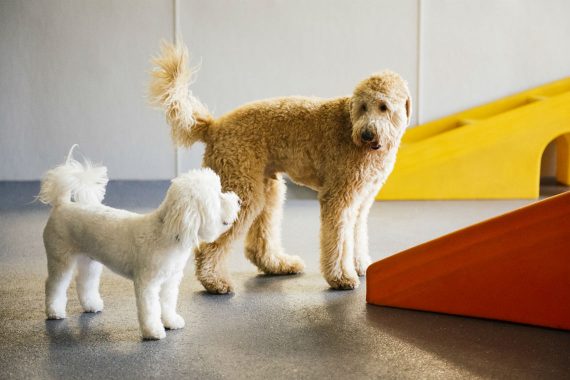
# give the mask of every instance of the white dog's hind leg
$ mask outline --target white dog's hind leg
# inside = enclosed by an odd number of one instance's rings
[[[246,257],[263,272],[267,274],[293,274],[302,272],[304,268],[304,263],[300,257],[296,256],[291,256],[284,253],[281,243],[281,231],[282,209],[285,196],[285,184],[281,178],[275,179],[265,179],[265,202],[264,207],[253,223],[249,230],[246,240],[245,249]]]
[[[46,297],[45,301],[46,305],[46,315],[48,319],[61,319],[66,318],[67,290],[72,279],[76,258],[67,252],[55,248],[47,249],[48,270],[48,277],[45,284],[45,289]]]
[[[139,280],[135,280],[134,284],[137,304],[138,317],[142,336],[145,339],[150,339],[154,340],[163,339],[166,335],[164,327],[161,321],[161,308],[159,300],[160,282],[156,281]]]
[[[78,272],[76,280],[76,286],[79,300],[85,312],[99,312],[103,310],[104,303],[100,296],[99,289],[100,276],[103,268],[102,264],[93,260],[86,256],[81,255],[78,257],[77,264]]]
[[[176,311],[180,283],[184,273],[181,271],[175,274],[163,283],[160,293],[162,320],[165,328],[170,329],[179,329],[185,327],[185,321]]]

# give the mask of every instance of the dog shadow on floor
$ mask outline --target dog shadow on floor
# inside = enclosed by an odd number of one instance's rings
[[[502,322],[378,306],[366,305],[366,319],[368,324],[383,333],[387,333],[421,350],[427,351],[468,371],[473,374],[484,377],[505,377],[520,378],[549,377],[562,378],[570,372],[570,333],[561,331]]]
[[[63,346],[72,347],[80,343],[85,343],[96,342],[101,340],[110,341],[111,339],[110,335],[104,331],[97,328],[93,328],[93,323],[96,318],[100,317],[99,313],[82,313],[79,317],[77,322],[79,328],[76,333],[70,325],[74,316],[60,320],[45,320],[46,332],[51,346],[56,344],[58,349]]]
[[[233,292],[222,294],[209,293],[208,291],[204,290],[200,290],[193,293],[194,296],[199,297],[205,300],[209,300],[215,302],[215,303],[227,301],[231,299],[235,296],[235,293]]]
[[[185,356],[188,344],[184,335],[184,329],[180,330],[168,331],[166,339],[158,341],[143,341],[140,337],[137,325],[121,330],[122,325],[109,331],[108,322],[101,321],[101,315],[84,313],[77,317],[71,315],[68,319],[60,320],[45,320],[46,333],[48,340],[48,350],[42,368],[54,378],[80,378],[84,377],[107,378],[148,378],[159,377],[163,374],[165,363],[182,362],[186,360]],[[205,375],[198,367],[195,371],[197,376]]]
[[[298,282],[307,277],[305,274],[283,275],[271,275],[260,273],[253,275],[251,275],[243,282],[244,290],[253,293],[282,292],[298,284]]]
[[[201,287],[201,285],[192,285],[192,288],[187,291],[198,300],[213,303],[221,303],[230,301],[238,295],[261,293],[269,293],[286,291],[287,289],[301,285],[300,281],[309,277],[305,274],[283,275],[270,275],[259,273],[242,272],[240,273],[232,273],[231,278],[235,288],[232,292],[225,294],[220,294],[210,293]],[[194,287],[198,286],[198,290]]]

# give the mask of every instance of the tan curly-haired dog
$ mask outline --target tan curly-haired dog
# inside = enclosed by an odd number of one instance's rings
[[[226,293],[232,290],[225,262],[231,244],[243,230],[248,229],[245,255],[263,272],[269,274],[290,274],[302,272],[305,263],[298,257],[285,254],[280,241],[280,226],[285,189],[282,173],[286,173],[293,181],[317,191],[321,209],[321,270],[327,282],[335,289],[355,289],[370,262],[368,251],[367,216],[375,196],[393,168],[401,138],[410,119],[411,103],[407,84],[398,74],[387,71],[373,75],[359,83],[351,96],[329,99],[302,97],[288,97],[253,102],[215,119],[188,89],[192,73],[188,66],[187,47],[164,44],[160,56],[155,59],[150,92],[154,103],[164,107],[174,143],[188,147],[198,140],[206,143],[203,165],[219,173],[224,191],[234,191],[243,200],[238,221],[214,243],[202,245],[196,252],[196,274],[205,288],[211,293]]]

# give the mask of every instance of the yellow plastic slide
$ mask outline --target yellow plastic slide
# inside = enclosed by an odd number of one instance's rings
[[[393,200],[538,198],[539,193],[540,170],[542,154],[549,143],[556,140],[557,160],[557,180],[570,186],[570,77],[545,85],[409,129],[404,136],[393,173],[379,193],[376,199]]]

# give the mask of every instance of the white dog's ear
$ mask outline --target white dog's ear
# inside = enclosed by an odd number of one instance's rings
[[[176,234],[178,230],[178,239],[190,239],[185,245],[200,241],[207,242],[213,242],[224,229],[224,223],[221,212],[221,186],[219,176],[209,168],[192,170],[173,179],[165,200],[161,206],[164,210],[165,218],[164,223],[168,225],[167,232]]]
[[[201,221],[198,235],[200,240],[209,243],[217,239],[221,231],[222,222],[220,201],[212,199],[210,198],[219,194],[202,194],[202,201],[197,204]]]
[[[199,240],[199,231],[201,227],[201,217],[196,202],[195,198],[188,194],[181,197],[172,196],[166,204],[165,211],[161,217],[163,224],[163,233],[166,239],[170,240],[175,244],[179,244],[185,248],[189,248],[198,244]]]
[[[405,104],[407,119],[407,126],[409,126],[411,122],[412,109],[411,98],[412,97],[408,97]]]

